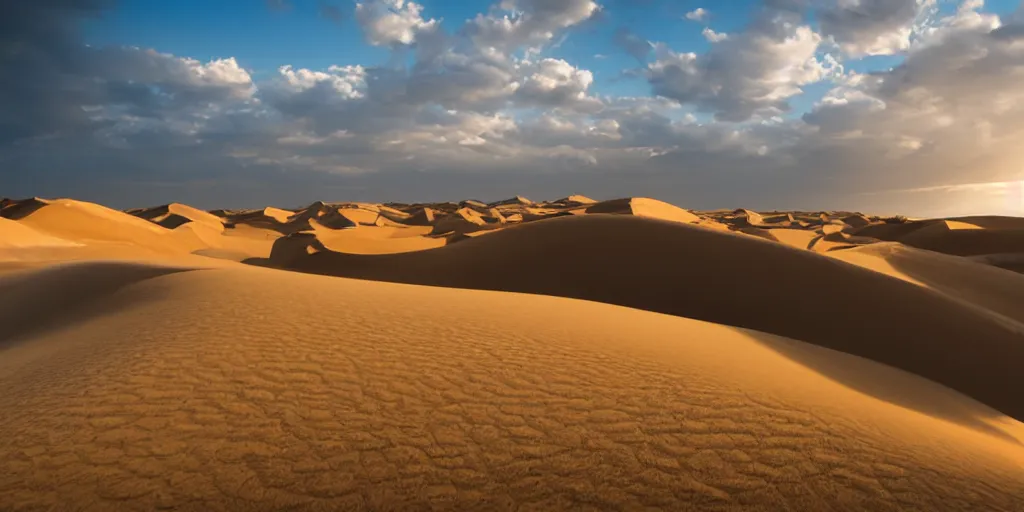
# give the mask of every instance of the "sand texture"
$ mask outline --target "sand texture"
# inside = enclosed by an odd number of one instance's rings
[[[7,201],[0,211],[0,488],[0,510],[893,510],[1024,510],[1024,276],[1007,267],[1019,254],[1021,219],[993,217],[905,221],[849,212],[690,211],[644,197],[603,201],[571,196],[547,203],[526,199],[419,204],[316,203],[301,207],[204,211],[178,204],[122,212],[71,199]]]

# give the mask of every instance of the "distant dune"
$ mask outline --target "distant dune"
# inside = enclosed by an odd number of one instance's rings
[[[4,201],[0,213],[0,446],[0,510],[437,510],[1024,510],[1024,276],[1012,270],[1024,257],[1024,220],[1007,217],[907,220],[847,212],[692,211],[648,198],[594,199],[576,195],[545,203],[527,199],[414,204],[318,203],[300,207],[204,211],[177,203],[123,212],[72,199]]]

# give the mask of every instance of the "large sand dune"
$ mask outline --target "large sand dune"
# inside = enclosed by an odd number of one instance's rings
[[[0,316],[17,327],[4,333],[0,381],[8,391],[0,397],[0,495],[4,508],[39,509],[70,504],[108,510],[452,509],[471,510],[537,509],[808,510],[1019,510],[1024,496],[1024,426],[947,388],[877,363],[783,338],[681,318],[568,299],[363,282],[244,268],[192,271],[125,264],[95,263],[53,268],[3,278]],[[79,282],[75,297],[64,299],[67,316],[44,299],[59,295],[66,282]]]
[[[537,222],[438,249],[404,254],[363,256],[331,252],[318,246],[311,251],[308,238],[280,239],[269,263],[288,269],[321,274],[437,286],[523,292],[586,299],[765,331],[871,358],[944,383],[1018,418],[1024,419],[1024,378],[1018,363],[1024,360],[1024,325],[998,321],[929,290],[823,256],[758,239],[678,223],[619,216],[562,217]]]
[[[645,197],[598,201],[579,195],[542,203],[517,196],[507,200],[407,204],[313,203],[305,207],[205,211],[178,203],[123,212],[71,199],[0,201],[0,425],[0,510],[1024,510],[1024,277],[1012,271],[1023,258],[1020,218],[998,217],[908,220],[837,211],[690,211]]]

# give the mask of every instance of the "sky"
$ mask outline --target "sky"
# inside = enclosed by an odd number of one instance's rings
[[[179,201],[206,208],[304,205],[316,201],[391,201],[494,200],[518,194],[540,200],[582,193],[598,199],[647,195],[689,208],[834,209],[917,216],[1024,213],[1024,11],[1019,0],[503,0],[464,1],[440,0],[9,0],[0,4],[0,197],[71,197],[123,208]]]

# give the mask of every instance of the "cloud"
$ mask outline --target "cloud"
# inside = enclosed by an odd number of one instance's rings
[[[889,55],[909,49],[912,34],[923,18],[936,4],[935,0],[833,0],[831,4],[817,12],[823,36],[832,38],[846,54],[856,57],[867,55]]]
[[[647,40],[640,37],[625,27],[621,27],[615,31],[613,38],[613,42],[640,62],[646,62],[653,49],[653,45]]]
[[[599,108],[597,100],[587,96],[587,90],[593,82],[593,76],[590,71],[577,68],[563,60],[547,58],[534,63],[526,63],[521,67],[526,73],[521,87],[517,88],[515,101],[520,105],[572,108],[585,108],[588,103],[595,108]]]
[[[697,21],[701,22],[706,20],[709,14],[707,10],[703,8],[696,8],[696,9],[685,14],[685,18],[692,21]]]
[[[474,19],[469,21],[464,29],[465,33],[478,45],[491,47],[506,51],[529,45],[541,45],[551,41],[557,32],[592,18],[600,12],[600,6],[592,0],[504,0],[499,4],[494,6],[488,14],[478,14]]]
[[[745,121],[756,115],[773,116],[788,110],[788,99],[801,93],[801,86],[817,82],[833,74],[837,65],[834,60],[818,58],[817,53],[821,37],[808,26],[800,23],[799,15],[779,9],[765,9],[745,31],[718,42],[705,54],[677,53],[661,45],[656,61],[648,66],[647,77],[655,93],[715,114],[716,118],[725,121]]]
[[[244,102],[253,97],[255,87],[250,76],[233,58],[217,59],[204,63],[191,59],[130,47],[95,48],[80,44],[75,28],[78,18],[98,15],[108,2],[84,0],[56,0],[44,3],[5,4],[0,14],[0,74],[6,78],[0,82],[0,144],[26,138],[51,136],[64,133],[87,132],[99,125],[116,125],[119,120],[176,116],[179,120],[219,102]]]
[[[439,21],[433,19],[425,20],[422,16],[423,7],[419,4],[411,1],[401,0],[369,0],[365,2],[356,4],[355,15],[356,19],[363,30],[366,38],[369,43],[376,46],[409,45],[415,43],[419,34],[426,32],[432,32],[438,28]]]
[[[710,42],[715,43],[727,40],[729,38],[728,34],[716,32],[709,27],[705,27],[702,32],[702,35]]]
[[[0,85],[0,186],[9,194],[69,195],[121,205],[129,195],[133,205],[184,199],[218,207],[245,197],[243,206],[321,199],[412,200],[525,193],[551,197],[577,191],[597,196],[652,195],[697,209],[730,206],[909,210],[908,197],[930,198],[939,192],[905,192],[909,190],[954,190],[958,194],[985,193],[971,184],[1021,180],[1019,140],[1024,136],[1022,19],[985,13],[974,0],[916,30],[902,62],[888,71],[848,72],[824,53],[823,38],[804,22],[798,5],[775,0],[747,26],[698,55],[656,44],[653,62],[642,69],[656,95],[647,97],[602,96],[593,91],[594,74],[571,61],[553,57],[544,50],[600,9],[593,2],[505,2],[481,17],[509,21],[509,31],[482,35],[476,17],[450,35],[405,1],[373,3],[400,18],[414,12],[414,23],[392,23],[379,16],[363,27],[402,57],[388,66],[362,66],[343,61],[320,70],[283,65],[272,76],[257,79],[231,56],[203,61],[135,47],[85,47],[75,32],[76,20],[101,12],[102,3],[51,0],[46,9],[30,2],[20,11],[0,6]],[[804,85],[830,79],[833,87],[802,117],[780,117]],[[905,194],[870,194],[880,190],[904,190]]]

